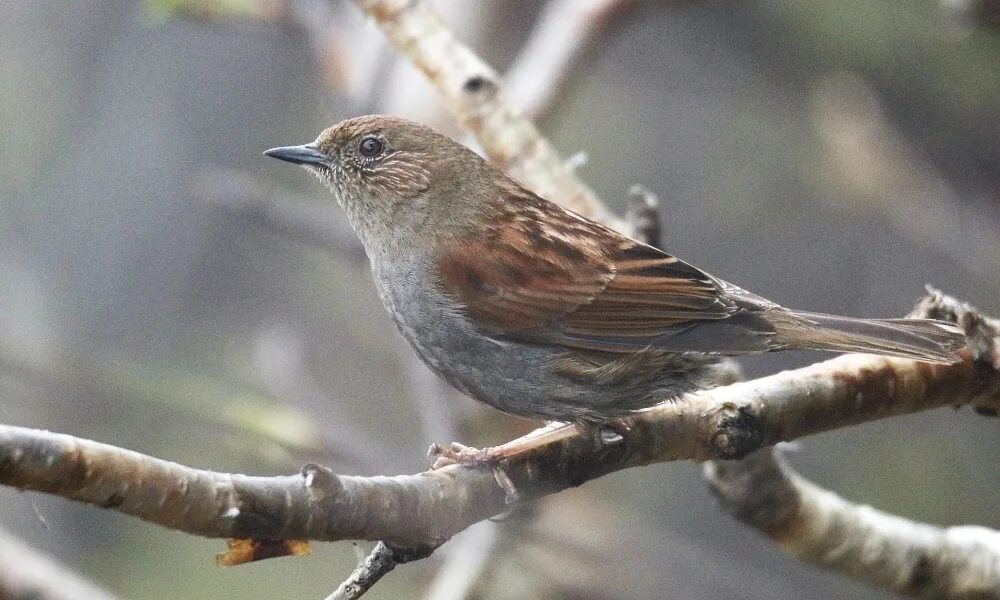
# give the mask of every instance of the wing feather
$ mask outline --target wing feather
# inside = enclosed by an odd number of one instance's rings
[[[471,235],[455,240],[436,258],[441,289],[462,304],[468,316],[491,335],[582,348],[622,353],[657,344],[694,323],[724,319],[738,310],[723,292],[722,283],[700,270],[664,252],[631,239],[530,194],[517,209],[499,213],[487,235]]]

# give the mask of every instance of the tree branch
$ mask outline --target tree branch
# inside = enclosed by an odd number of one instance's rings
[[[378,542],[372,551],[351,574],[326,600],[353,600],[359,598],[384,576],[395,568],[399,564],[424,558],[432,552],[433,548],[423,548],[415,551],[406,549],[395,548],[383,542]]]
[[[496,72],[469,49],[458,41],[426,2],[419,0],[355,0],[356,4],[373,19],[394,46],[428,77],[455,116],[477,139],[496,164],[539,195],[626,232],[628,225],[610,213],[590,187],[580,180],[531,122],[509,102]]]
[[[902,594],[924,598],[979,599],[1000,597],[1000,532],[973,526],[941,528],[915,522],[868,507],[856,505],[803,479],[788,466],[776,450],[763,449],[738,462],[708,462],[705,467],[705,475],[724,509],[742,522],[763,532],[787,553],[805,562],[825,567],[878,587]]]
[[[1000,533],[981,527],[953,527],[945,529],[915,522],[850,502],[805,480],[790,468],[776,449],[764,448],[739,461],[710,461],[705,464],[704,475],[723,508],[738,520],[767,534],[787,553],[805,562],[818,565],[893,592],[924,598],[1000,598]],[[929,295],[913,310],[913,316],[943,319],[961,323],[967,332],[975,361],[1000,368],[1000,322],[984,317],[967,305],[955,302],[929,287]],[[996,415],[996,410],[980,405],[979,412]]]
[[[199,470],[104,444],[59,434],[11,426],[0,426],[0,483],[22,489],[40,491],[112,509],[177,530],[210,537],[332,540],[355,539],[382,540],[402,548],[434,548],[471,524],[506,510],[505,495],[491,465],[469,466],[455,465],[424,473],[391,477],[337,476],[321,466],[307,465],[298,476],[258,477]],[[944,406],[970,404],[986,411],[1000,408],[1000,373],[991,364],[995,356],[964,350],[962,363],[945,366],[863,355],[846,355],[808,367],[693,394],[656,406],[622,422],[627,428],[620,441],[609,444],[568,425],[546,427],[487,452],[526,501],[566,489],[617,470],[671,460],[737,458],[774,443],[873,420]],[[973,348],[997,348],[998,328],[967,307],[945,297],[938,300],[986,340],[973,341]]]

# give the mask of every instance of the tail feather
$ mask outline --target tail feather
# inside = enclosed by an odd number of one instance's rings
[[[961,329],[954,324],[943,321],[927,319],[859,319],[807,312],[785,313],[795,319],[780,319],[773,322],[777,330],[776,342],[794,348],[868,353],[912,359],[933,363],[952,364],[961,360],[953,352],[966,345],[967,341]]]

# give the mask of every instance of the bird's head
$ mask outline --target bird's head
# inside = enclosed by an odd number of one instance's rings
[[[401,118],[382,115],[369,115],[346,120],[325,130],[312,143],[269,149],[265,155],[303,166],[327,185],[347,212],[363,241],[370,227],[387,227],[399,234],[422,223],[434,221],[439,230],[443,221],[451,220],[476,200],[469,185],[483,169],[484,161],[469,149],[423,125]]]

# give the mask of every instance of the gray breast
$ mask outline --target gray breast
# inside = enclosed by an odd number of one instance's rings
[[[411,256],[404,259],[373,261],[373,271],[381,297],[400,331],[423,361],[437,374],[465,394],[508,413],[550,420],[603,421],[672,397],[697,385],[711,361],[704,355],[649,353],[629,355],[589,355],[582,357],[570,350],[557,346],[499,339],[478,328],[464,317],[460,307],[424,279],[430,261]],[[569,359],[584,359],[588,367],[575,373],[566,367]]]
[[[464,318],[460,306],[423,280],[419,274],[426,273],[429,262],[420,256],[406,259],[386,260],[373,265],[373,271],[382,300],[401,333],[424,362],[436,373],[463,393],[506,412],[548,418],[556,418],[545,411],[539,412],[539,405],[546,405],[546,397],[538,383],[551,377],[548,366],[554,350],[550,347],[508,343],[491,337]]]

